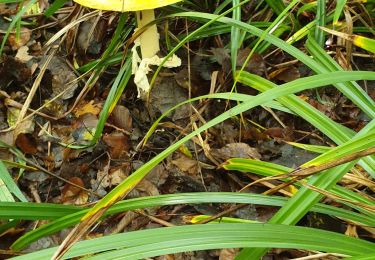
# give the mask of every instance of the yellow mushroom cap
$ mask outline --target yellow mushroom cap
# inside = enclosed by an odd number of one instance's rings
[[[129,11],[137,11],[150,9],[154,9],[160,7],[169,5],[183,0],[73,0],[83,6],[95,9],[113,11],[118,11],[122,12]]]

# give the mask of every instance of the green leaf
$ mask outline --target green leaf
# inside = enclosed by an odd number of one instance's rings
[[[306,187],[302,187],[270,220],[268,223],[290,225],[294,225],[306,214],[309,209],[321,199],[323,195],[312,190]],[[354,166],[356,161],[344,164],[322,172],[320,174],[311,176],[308,181],[308,184],[315,187],[326,190],[330,189]],[[258,259],[268,250],[264,249],[243,249],[237,257],[237,259]],[[369,133],[375,129],[375,119],[370,123],[357,134],[357,138]]]
[[[326,23],[325,19],[326,15],[326,1],[324,0],[317,0],[317,6],[316,21],[316,25],[318,25],[315,29],[315,38],[316,40],[320,46],[324,46],[324,41],[325,43],[324,36],[324,31],[320,30],[319,26],[324,27]]]
[[[355,133],[354,131],[335,122],[321,112],[316,109],[306,102],[294,95],[290,95],[288,96],[284,96],[277,99],[281,104],[293,111],[301,117],[317,128],[323,133],[333,140],[336,144],[341,144],[352,139]],[[263,92],[277,87],[277,85],[261,77],[243,71],[238,78],[239,82],[245,84]],[[373,176],[375,176],[375,160],[371,157],[367,157],[360,160],[360,165]],[[324,80],[327,78],[322,75],[320,79]]]
[[[332,72],[323,77],[321,75],[317,75],[296,80],[292,82],[284,84],[276,88],[271,89],[252,98],[251,101],[242,103],[213,119],[198,129],[189,134],[169,147],[138,169],[98,202],[81,220],[84,220],[90,217],[100,210],[114,203],[118,200],[123,197],[129,192],[147,175],[149,171],[181,145],[194,136],[203,131],[231,117],[250,109],[254,107],[278,98],[282,96],[308,89],[343,81],[361,79],[375,79],[375,73],[369,72]]]
[[[375,244],[370,242],[350,237],[340,234],[311,228],[266,224],[221,224],[199,225],[182,226],[151,229],[124,233],[89,240],[76,243],[62,258],[65,259],[87,255],[102,252],[107,252],[85,258],[87,259],[137,259],[188,251],[227,248],[249,247],[249,246],[262,248],[266,247],[291,248],[339,253],[353,256],[367,254],[373,254],[375,251]],[[39,260],[49,259],[57,248],[51,248],[11,259],[20,260],[24,259],[31,260]]]
[[[55,0],[44,13],[45,16],[48,17],[52,16],[55,12],[63,6],[68,0]]]
[[[26,203],[0,203],[0,219],[7,219],[11,217],[15,219],[26,220],[49,219],[56,219],[56,220],[27,233],[20,238],[12,245],[12,249],[17,251],[23,249],[31,243],[43,237],[54,233],[78,223],[80,220],[90,209],[82,209],[78,207],[50,204]],[[131,210],[170,205],[187,204],[216,203],[240,203],[261,205],[274,206],[282,206],[287,202],[287,198],[276,196],[269,196],[257,194],[220,192],[207,192],[203,193],[197,192],[195,193],[186,193],[137,198],[122,201],[117,203],[108,210],[104,216],[110,215],[126,211]],[[318,203],[310,209],[312,211],[337,217],[370,226],[375,226],[375,218],[347,210]]]
[[[4,186],[0,186],[0,191],[3,191],[3,194],[5,191],[5,195],[8,194],[8,199],[10,199],[9,197],[10,193],[9,195],[5,190],[6,189],[17,197],[20,201],[24,202],[28,202],[26,198],[16,184],[5,166],[2,160],[0,160],[0,183],[1,181],[5,184],[5,188]],[[0,199],[1,201],[1,196]]]
[[[334,27],[337,23],[340,17],[345,5],[346,5],[347,0],[336,0],[336,5],[334,13],[333,22]]]

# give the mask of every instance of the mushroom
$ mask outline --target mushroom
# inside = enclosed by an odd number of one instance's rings
[[[134,80],[138,89],[138,98],[143,94],[148,92],[150,88],[146,74],[150,71],[149,66],[152,65],[160,65],[163,60],[156,55],[160,51],[159,42],[159,36],[156,25],[153,24],[143,32],[137,40],[134,48],[133,49],[133,74],[135,74],[135,78]],[[84,6],[95,9],[111,11],[118,11],[122,12],[131,11],[135,11],[137,20],[138,29],[146,25],[155,20],[155,16],[154,9],[160,7],[166,6],[183,0],[73,0],[76,2]],[[165,67],[177,67],[181,65],[181,61],[177,56],[173,55],[171,59],[164,64]],[[137,46],[140,46],[142,59],[140,59],[136,51]]]

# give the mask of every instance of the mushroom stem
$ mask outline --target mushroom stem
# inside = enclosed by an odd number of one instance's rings
[[[140,39],[142,59],[146,58],[150,58],[156,55],[159,50],[160,50],[159,43],[159,35],[157,31],[157,28],[155,24],[151,26],[145,31],[141,34]],[[138,11],[136,12],[137,20],[138,27],[139,29],[151,22],[155,20],[154,8],[149,10],[144,10]]]

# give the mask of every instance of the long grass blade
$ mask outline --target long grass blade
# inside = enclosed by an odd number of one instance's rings
[[[173,227],[151,229],[112,235],[80,242],[76,243],[68,253],[64,255],[63,259],[73,258],[85,255],[90,255],[101,252],[105,253],[87,257],[90,259],[137,259],[150,257],[187,251],[200,250],[223,248],[232,248],[253,246],[262,248],[271,246],[281,248],[296,248],[308,250],[315,250],[345,254],[352,256],[375,253],[375,248],[374,243],[327,231],[303,227],[292,227],[280,225],[264,224],[240,223],[242,224],[220,224],[196,225]],[[52,248],[13,258],[17,260],[27,259],[28,260],[42,260],[50,258],[56,248]]]

